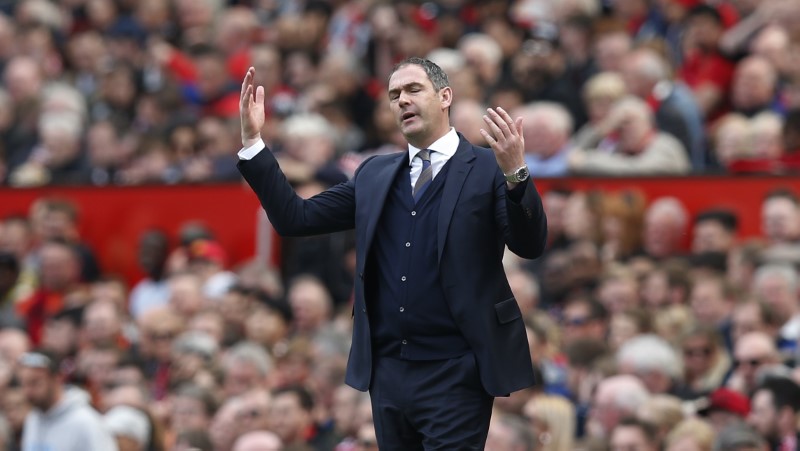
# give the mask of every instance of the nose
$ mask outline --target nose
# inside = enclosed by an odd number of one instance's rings
[[[399,105],[407,105],[410,103],[409,98],[404,89],[403,91],[400,92],[398,100]]]

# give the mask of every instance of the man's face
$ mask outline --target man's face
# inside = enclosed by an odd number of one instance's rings
[[[790,199],[779,197],[767,200],[763,205],[762,210],[762,232],[770,241],[777,242],[784,242],[793,240],[797,238],[800,227],[800,215],[798,215],[798,208]]]
[[[730,304],[724,297],[723,290],[718,281],[710,279],[698,282],[692,289],[690,297],[690,307],[695,316],[701,323],[715,325],[726,319],[730,310]]]
[[[772,393],[766,390],[758,390],[754,395],[752,399],[752,409],[746,421],[763,436],[767,438],[776,438],[777,433],[776,424],[778,419],[773,400]]]
[[[717,221],[704,221],[695,225],[693,230],[692,253],[728,251],[732,244],[733,238],[731,233],[727,230]]]
[[[286,443],[292,443],[297,440],[302,438],[303,433],[311,422],[311,415],[303,409],[297,396],[292,393],[283,393],[275,398],[270,414],[270,419],[271,429]]]
[[[19,382],[25,397],[31,405],[43,411],[47,411],[55,403],[57,381],[55,377],[49,373],[47,369],[37,368],[21,367],[19,371]]]
[[[766,364],[771,363],[772,359],[769,350],[765,349],[758,343],[753,340],[744,339],[747,340],[737,343],[734,353],[735,363],[736,367],[735,372],[743,379],[748,390],[752,389],[755,385],[756,375],[759,369]]]
[[[451,96],[449,87],[443,88],[437,92],[434,88],[424,69],[420,65],[410,64],[395,71],[390,78],[388,92],[391,108],[397,123],[402,133],[411,144],[429,145],[437,133],[442,131],[443,126],[446,122],[446,110],[450,106]]]

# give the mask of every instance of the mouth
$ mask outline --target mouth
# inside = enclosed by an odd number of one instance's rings
[[[406,112],[401,115],[401,120],[402,122],[406,122],[406,121],[414,118],[415,116],[416,118],[416,114],[412,112]]]

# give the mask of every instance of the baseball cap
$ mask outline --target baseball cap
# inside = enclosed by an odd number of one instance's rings
[[[225,250],[218,242],[205,239],[198,239],[191,242],[188,247],[190,259],[206,260],[225,266],[227,258]]]
[[[698,413],[702,415],[707,415],[714,411],[724,411],[732,413],[744,418],[750,413],[750,402],[748,398],[740,393],[726,388],[719,388],[711,393],[705,400],[704,406],[698,409]]]

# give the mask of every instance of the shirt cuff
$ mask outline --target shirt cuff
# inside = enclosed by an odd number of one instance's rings
[[[531,182],[527,180],[517,184],[513,189],[507,189],[507,194],[509,199],[513,202],[518,204],[521,202],[525,192],[526,187],[525,185]]]
[[[241,149],[238,153],[239,160],[249,160],[253,158],[262,150],[266,147],[266,146],[262,139],[259,139],[256,143],[246,148]]]

